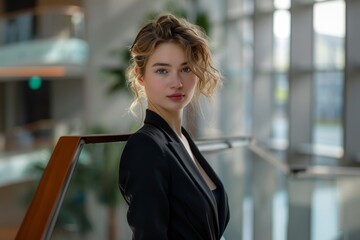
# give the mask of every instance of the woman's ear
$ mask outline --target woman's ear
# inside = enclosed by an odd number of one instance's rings
[[[137,76],[137,80],[140,85],[143,85],[144,83],[143,76],[140,72],[140,70],[138,66],[135,67],[135,72]]]

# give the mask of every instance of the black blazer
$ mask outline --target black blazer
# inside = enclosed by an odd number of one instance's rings
[[[140,240],[162,240],[166,239],[177,240],[219,240],[222,235],[229,220],[228,199],[221,181],[200,152],[186,131],[181,129],[189,143],[195,157],[220,191],[220,198],[218,206],[212,193],[180,140],[163,118],[147,109],[144,126],[130,137],[125,147],[121,157],[119,173],[119,185],[121,193],[129,206],[127,216],[128,222],[133,232],[133,239]]]

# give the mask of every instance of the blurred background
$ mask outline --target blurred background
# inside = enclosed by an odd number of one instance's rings
[[[360,153],[360,46],[360,1],[354,0],[100,0],[0,0],[0,240],[14,239],[36,187],[59,136],[105,133],[123,134],[132,132],[140,126],[142,119],[135,119],[127,113],[132,98],[126,87],[124,72],[129,58],[128,49],[141,25],[152,16],[165,11],[182,16],[204,28],[208,34],[215,61],[223,76],[224,85],[211,103],[201,98],[201,111],[187,110],[185,125],[196,139],[229,138],[236,136],[251,136],[257,145],[247,145],[205,154],[223,180],[229,194],[231,209],[231,220],[225,234],[226,240],[341,239],[360,239],[360,173],[359,169]],[[81,153],[57,220],[51,239],[132,239],[126,220],[126,207],[117,189],[117,169],[123,143],[86,146]]]

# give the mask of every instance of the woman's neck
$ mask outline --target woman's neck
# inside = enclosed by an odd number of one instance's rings
[[[151,106],[147,107],[152,111],[156,113],[162,117],[168,124],[178,136],[182,136],[181,130],[182,122],[183,110],[173,112],[171,111],[167,111],[163,109],[156,108]]]

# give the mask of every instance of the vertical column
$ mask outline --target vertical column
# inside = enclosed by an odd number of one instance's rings
[[[360,52],[359,44],[360,40],[360,34],[359,27],[360,17],[359,13],[360,9],[360,1],[354,0],[348,0],[346,3],[346,56],[345,83],[344,88],[344,117],[343,121],[344,131],[344,157],[345,161],[360,161],[360,129],[359,125],[360,121],[360,109],[359,105],[360,101]]]
[[[312,139],[312,133],[313,117],[312,113],[313,97],[312,90],[313,86],[312,82],[313,74],[312,70],[313,66],[313,5],[300,6],[296,4],[296,0],[294,0],[294,6],[292,7],[291,26],[290,65],[289,88],[289,150],[292,151],[296,149],[300,144],[307,143],[311,143]]]
[[[360,101],[360,50],[359,46],[360,38],[359,25],[360,17],[359,13],[360,9],[360,1],[356,0],[346,0],[346,28],[345,49],[346,61],[345,72],[344,95],[344,112],[343,116],[344,136],[344,162],[349,162],[360,161],[360,129],[359,125],[360,121],[360,109],[359,105]],[[359,239],[360,237],[359,227],[360,217],[359,204],[360,200],[356,190],[359,186],[360,183],[358,179],[353,179],[342,183],[340,190],[341,202],[341,209],[342,229],[344,229],[345,235],[348,239]]]
[[[253,97],[253,136],[261,142],[267,141],[270,137],[271,129],[272,101],[272,79],[273,57],[272,51],[273,47],[273,17],[272,12],[261,12],[256,8],[255,12],[254,23],[254,62]]]
[[[271,135],[273,100],[273,91],[272,87],[273,77],[273,19],[273,1],[267,0],[255,0],[254,29],[254,68],[253,91],[253,124],[252,129],[254,138],[260,142],[267,142]],[[274,181],[276,177],[276,173],[273,168],[267,168],[263,160],[253,155],[252,162],[254,163],[253,182],[253,192],[252,192],[254,208],[254,219],[253,239],[272,239],[273,232],[272,201],[276,188]]]
[[[311,143],[312,139],[313,114],[313,95],[312,91],[313,87],[313,43],[314,39],[313,30],[313,4],[301,4],[302,0],[292,0],[291,15],[290,61],[289,86],[289,107],[288,111],[289,117],[289,157],[288,161],[292,160],[292,153],[300,145],[304,143]],[[288,239],[309,239],[311,232],[311,206],[313,186],[311,182],[307,182],[300,183],[290,181],[288,186],[289,210]]]

